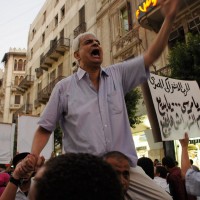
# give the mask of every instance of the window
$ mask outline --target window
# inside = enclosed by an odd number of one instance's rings
[[[83,6],[79,11],[79,24],[86,22],[85,21],[85,6]]]
[[[24,66],[23,70],[25,71],[26,64],[26,60],[24,60]]]
[[[199,34],[200,28],[200,18],[198,17],[197,17],[192,20],[193,21],[188,22],[188,28],[189,32],[193,33],[194,34]]]
[[[33,39],[36,33],[35,27],[32,31],[32,39]]]
[[[22,76],[20,76],[19,83],[25,78]]]
[[[56,28],[58,25],[58,14],[57,14],[54,19],[54,22]]]
[[[65,4],[61,9],[61,20],[64,18],[65,14]]]
[[[22,96],[18,95],[15,95],[15,104],[20,104],[20,97]]]
[[[45,41],[45,31],[42,35],[42,45]]]
[[[17,60],[15,60],[14,63],[14,71],[18,70],[17,69]]]
[[[19,82],[19,78],[20,77],[16,76],[14,81],[14,85],[17,86]]]
[[[23,60],[21,58],[18,62],[18,71],[22,71],[23,69]]]
[[[43,25],[46,21],[46,10],[43,14],[43,21],[42,23]]]
[[[122,10],[121,8],[120,15],[121,29],[121,33],[124,34],[129,31],[128,15],[128,11],[126,7],[125,6]]]
[[[169,48],[171,48],[178,42],[185,42],[185,35],[183,27],[182,26],[177,29],[171,32],[169,38],[168,42]]]
[[[30,59],[32,59],[33,55],[33,49],[32,47],[31,52]]]

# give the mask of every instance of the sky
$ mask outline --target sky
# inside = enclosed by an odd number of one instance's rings
[[[4,65],[1,61],[2,61],[4,54],[8,52],[10,48],[19,48],[23,49],[23,48],[27,49],[27,42],[29,29],[30,25],[33,21],[45,2],[47,0],[0,0],[0,68],[2,69]]]

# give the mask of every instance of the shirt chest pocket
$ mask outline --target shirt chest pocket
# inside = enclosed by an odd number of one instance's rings
[[[122,97],[120,91],[115,91],[113,92],[109,94],[108,94],[107,98],[108,100],[108,104],[109,112],[111,112],[113,114],[120,114],[122,112],[123,104]]]

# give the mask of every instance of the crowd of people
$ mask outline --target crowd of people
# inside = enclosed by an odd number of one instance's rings
[[[159,2],[161,11],[164,16],[164,21],[155,39],[144,54],[135,58],[103,68],[101,65],[103,61],[103,51],[99,41],[94,33],[86,32],[76,37],[73,42],[74,57],[76,58],[78,66],[78,70],[72,75],[58,82],[54,88],[50,98],[40,118],[36,132],[33,141],[32,148],[30,153],[25,153],[23,159],[19,153],[13,172],[0,198],[0,200],[28,199],[33,200],[50,200],[63,199],[74,200],[78,199],[97,200],[116,200],[128,200],[132,199],[143,200],[165,200],[176,199],[171,182],[174,166],[168,163],[166,158],[162,160],[162,164],[167,170],[166,182],[170,185],[168,190],[154,181],[154,174],[146,167],[154,163],[148,159],[138,159],[130,128],[124,97],[128,92],[147,80],[149,76],[149,68],[158,58],[166,46],[173,24],[179,9],[181,0],[160,0]],[[187,186],[192,184],[199,189],[199,173],[190,168],[190,162],[186,151],[188,139],[186,134],[185,139],[180,140],[183,149],[182,170],[182,174],[178,174],[182,180],[185,178],[182,182],[189,194],[198,196],[200,194]],[[44,163],[44,158],[39,155],[47,143],[58,122],[59,122],[63,132],[63,143],[64,151],[67,153],[51,159]],[[161,177],[162,170],[156,169],[157,176]],[[23,196],[18,198],[19,194]],[[155,170],[153,166],[151,170]]]

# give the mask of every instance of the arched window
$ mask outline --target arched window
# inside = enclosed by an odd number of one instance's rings
[[[23,60],[21,58],[18,62],[18,71],[22,71],[23,67]]]
[[[23,79],[24,77],[22,75],[19,80],[19,84]]]
[[[17,75],[15,78],[14,85],[18,85],[19,77]]]
[[[15,58],[14,65],[14,71],[18,70],[17,69],[17,60]]]
[[[24,60],[24,64],[23,71],[25,71],[26,65],[26,60]]]

